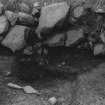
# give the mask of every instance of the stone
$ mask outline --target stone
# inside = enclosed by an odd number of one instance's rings
[[[18,18],[17,14],[11,11],[7,10],[5,12],[5,16],[6,16],[12,27],[13,26],[16,24]]]
[[[105,45],[103,44],[96,44],[94,48],[93,53],[95,55],[103,54],[105,51]]]
[[[101,41],[104,43],[105,43],[105,33],[101,33],[100,36]]]
[[[77,29],[79,30],[75,30],[69,31],[67,33],[67,39],[65,43],[66,43],[66,46],[69,46],[73,44],[79,40],[79,39],[83,38],[83,30],[81,29]]]
[[[9,24],[6,17],[4,16],[0,16],[0,34],[2,34],[6,32],[7,32],[8,28],[9,28]]]
[[[31,15],[21,12],[19,12],[18,15],[19,20],[20,24],[22,23],[30,25],[33,25],[35,20],[34,19]]]
[[[79,6],[75,8],[73,12],[75,18],[78,18],[83,15],[84,10],[83,6]]]
[[[39,17],[39,24],[37,30],[36,28],[36,33],[40,33],[43,28],[51,28],[58,22],[62,19],[65,18],[69,10],[69,6],[68,6],[67,2],[62,2],[58,3],[53,3],[53,4],[42,7],[40,19]]]
[[[20,12],[29,13],[30,13],[31,9],[30,8],[26,3],[23,2],[19,4],[19,8]]]
[[[52,98],[48,98],[50,99],[48,100],[51,105],[55,105],[57,103],[57,99],[54,97],[50,97]]]
[[[23,88],[24,92],[28,94],[33,94],[31,93],[35,94],[39,94],[38,95],[40,94],[38,90],[35,89],[31,86],[24,86]]]
[[[33,8],[35,8],[39,10],[40,8],[41,10],[41,6],[40,2],[36,2],[33,4]]]
[[[63,33],[60,33],[62,34],[57,34],[51,38],[50,38],[45,42],[47,45],[51,47],[56,46],[60,46],[64,45],[65,35],[67,34]]]
[[[10,32],[9,32],[1,43],[2,45],[8,48],[9,48],[14,52],[18,50],[19,50],[24,47],[25,43],[24,36],[24,30],[27,28],[24,26],[17,25],[11,29]]]
[[[8,86],[9,87],[17,89],[22,89],[22,87],[16,84],[12,83],[9,83],[7,84]]]
[[[38,17],[39,19],[40,15],[40,11],[38,9],[34,8],[33,8],[32,12],[32,16]]]
[[[35,2],[33,5],[32,11],[32,15],[39,18],[40,16],[41,5],[40,2]]]

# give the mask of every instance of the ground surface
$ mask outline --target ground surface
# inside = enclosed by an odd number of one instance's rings
[[[9,58],[4,56],[1,56],[0,59],[0,105],[51,105],[48,103],[48,99],[53,96],[57,98],[57,105],[105,105],[105,60],[104,58],[105,56],[95,57],[88,53],[88,51],[82,50],[78,51],[75,51],[69,55],[71,56],[68,57],[68,61],[67,61],[69,65],[68,72],[67,74],[62,73],[61,75],[57,74],[58,76],[57,77],[53,75],[53,77],[50,73],[48,77],[44,77],[40,80],[35,80],[34,83],[28,84],[30,83],[25,83],[13,77],[5,77],[5,73],[11,70],[11,66],[13,62],[13,58],[11,55]],[[22,85],[27,85],[27,84],[31,85],[36,89],[37,89],[42,93],[41,95],[29,94],[25,94],[23,91],[15,89],[9,88],[7,85],[8,82],[10,82]],[[72,71],[76,71],[76,74],[68,74]]]

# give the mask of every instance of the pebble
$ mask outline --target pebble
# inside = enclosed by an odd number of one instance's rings
[[[54,97],[50,97],[52,98],[49,98],[48,102],[52,105],[55,105],[57,103],[57,99]]]

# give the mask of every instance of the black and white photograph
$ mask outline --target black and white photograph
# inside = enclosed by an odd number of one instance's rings
[[[0,105],[105,105],[105,0],[0,0]]]

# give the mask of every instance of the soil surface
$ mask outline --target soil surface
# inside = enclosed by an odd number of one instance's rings
[[[89,51],[85,50],[80,50],[76,49],[78,50],[72,50],[72,52],[68,52],[68,54],[66,54],[66,66],[62,66],[63,71],[66,70],[66,73],[60,72],[61,73],[54,71],[56,73],[52,75],[51,73],[46,77],[42,77],[41,79],[37,80],[36,79],[33,83],[29,83],[21,81],[13,76],[8,77],[5,75],[6,73],[11,71],[12,66],[14,62],[14,57],[10,55],[5,54],[0,56],[0,105],[50,105],[49,101],[47,100],[51,97],[55,97],[57,98],[57,102],[56,105],[105,105],[105,60],[104,58],[105,56],[102,56],[94,57]],[[31,94],[27,94],[25,93],[21,90],[11,88],[7,86],[7,83],[10,82],[21,85],[22,86],[26,85],[30,85],[34,88],[41,92],[41,95]],[[61,58],[59,54],[59,58],[55,58],[57,59]],[[65,60],[62,57],[63,61]]]

